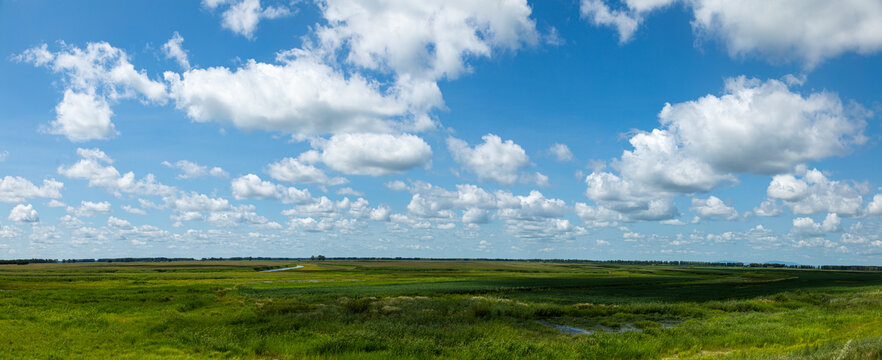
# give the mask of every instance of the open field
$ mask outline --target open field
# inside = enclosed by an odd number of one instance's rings
[[[298,359],[303,358],[420,358],[507,359],[511,358],[666,359],[724,358],[729,359],[882,359],[882,273],[803,270],[604,265],[569,263],[414,261],[330,261],[322,262],[226,261],[220,262],[107,263],[0,265],[0,358],[18,359],[113,358],[147,359],[192,358]],[[299,265],[304,268],[262,274],[255,269]]]

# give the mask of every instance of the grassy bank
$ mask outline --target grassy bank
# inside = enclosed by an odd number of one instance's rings
[[[706,358],[765,359],[769,358],[882,359],[882,273],[771,269],[709,268],[508,262],[354,261],[305,262],[302,269],[265,273],[256,270],[297,265],[289,262],[224,262],[125,263],[0,265],[0,358],[158,358],[234,358],[257,359],[290,358],[420,358],[441,357],[470,359],[553,358],[619,359]],[[595,333],[588,335],[569,335],[555,325],[564,325]]]

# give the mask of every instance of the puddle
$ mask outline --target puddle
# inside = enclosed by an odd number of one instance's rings
[[[278,269],[274,269],[259,271],[264,273],[271,272],[275,272],[289,270],[303,268],[303,266],[301,265],[296,265],[298,266],[283,268]]]
[[[643,332],[643,329],[637,327],[632,323],[627,322],[618,327],[610,327],[601,325],[597,325],[595,328],[587,329],[553,323],[543,320],[538,320],[539,323],[546,326],[555,328],[563,333],[571,335],[589,335],[600,332],[612,333]],[[682,322],[678,320],[662,320],[658,321],[655,321],[661,324],[662,329],[667,329],[673,327]]]
[[[324,282],[345,281],[363,281],[363,279],[297,279],[295,280],[288,280],[288,282],[303,283],[313,283]]]
[[[595,331],[564,325],[555,324],[542,320],[537,321],[543,325],[555,328],[563,333],[571,335],[590,335],[596,332]]]

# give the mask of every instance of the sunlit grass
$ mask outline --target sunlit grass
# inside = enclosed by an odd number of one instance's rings
[[[289,262],[255,262],[119,263],[2,265],[0,271],[0,307],[0,358],[129,358],[133,359],[216,358],[451,358],[474,359],[545,358],[627,359],[694,358],[770,359],[877,359],[882,352],[882,275],[877,273],[771,269],[709,268],[508,262],[398,261],[337,261],[306,263],[303,269],[262,274],[254,269],[294,265]],[[566,325],[596,331],[593,335],[568,335],[547,324]]]

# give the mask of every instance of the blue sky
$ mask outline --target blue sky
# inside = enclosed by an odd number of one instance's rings
[[[709,0],[455,1],[442,2],[342,0],[310,1],[227,0],[132,2],[107,1],[69,2],[0,0],[0,227],[0,258],[70,258],[172,256],[372,256],[787,261],[809,264],[878,264],[882,258],[882,174],[878,168],[882,90],[882,5],[873,0],[834,2],[801,0],[718,2]]]

